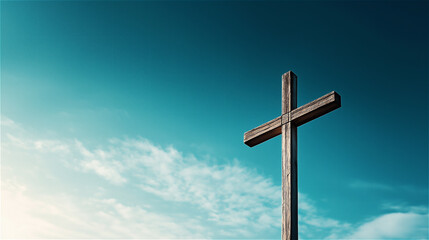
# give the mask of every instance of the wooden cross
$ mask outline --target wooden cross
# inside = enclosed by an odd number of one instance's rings
[[[298,239],[298,224],[297,167],[297,127],[338,108],[341,107],[341,102],[340,95],[334,91],[296,109],[297,101],[297,76],[291,71],[282,75],[282,115],[264,124],[249,131],[244,134],[244,143],[249,146],[252,147],[276,136],[282,134],[282,235],[281,240],[293,240]]]

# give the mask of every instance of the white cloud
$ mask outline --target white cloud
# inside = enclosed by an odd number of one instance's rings
[[[412,206],[404,204],[399,205],[389,204],[384,204],[381,208],[392,211],[389,213],[383,214],[365,220],[359,223],[352,224],[343,228],[332,229],[331,235],[326,238],[330,239],[427,239],[429,231],[428,222],[428,208],[425,206]]]
[[[14,128],[17,127],[17,124],[12,120],[4,116],[1,116],[1,126],[4,127],[10,127]]]
[[[411,206],[403,202],[399,203],[384,203],[382,206],[383,209],[396,212],[409,212],[421,214],[425,214],[428,212],[428,208],[429,207],[420,205],[421,206]]]
[[[319,211],[314,202],[305,194],[299,193],[298,204],[299,208],[298,212],[299,224],[299,238],[308,238],[312,239],[316,238],[320,239],[326,236],[333,236],[337,233],[346,232],[350,229],[351,225],[348,223],[337,220],[332,218],[326,217],[319,213]]]
[[[186,156],[171,147],[163,149],[154,145],[146,140],[114,140],[116,144],[120,146],[118,153],[122,155],[126,165],[133,169],[133,173],[138,181],[141,189],[145,191],[156,195],[168,201],[195,203],[202,209],[208,212],[210,220],[222,225],[234,226],[245,225],[261,227],[258,223],[259,219],[264,222],[269,224],[262,227],[273,227],[269,219],[280,217],[280,214],[273,214],[271,210],[280,206],[280,187],[274,185],[271,180],[263,177],[252,171],[241,166],[237,163],[233,164],[217,165],[199,161],[192,155]]]
[[[40,151],[46,151],[44,152],[51,151],[49,152],[68,153],[69,151],[69,147],[68,145],[57,140],[37,140],[33,142],[34,148],[35,148]]]
[[[356,231],[346,237],[352,239],[369,239],[389,239],[393,238],[414,239],[428,239],[428,214],[421,214],[410,212],[405,213],[397,212],[383,215],[369,221],[359,226]]]
[[[103,163],[98,160],[93,159],[93,160],[81,162],[81,166],[82,166],[84,170],[88,170],[93,171],[98,175],[115,184],[119,185],[124,183],[128,181],[125,178],[121,176],[118,170],[122,167],[120,162],[113,162]]]

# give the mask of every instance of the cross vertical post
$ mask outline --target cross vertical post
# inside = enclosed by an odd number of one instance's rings
[[[290,71],[282,75],[282,235],[281,240],[294,240],[298,239],[298,223],[297,180],[297,128],[294,123],[290,119],[290,112],[296,108],[297,102],[297,76],[292,72]]]

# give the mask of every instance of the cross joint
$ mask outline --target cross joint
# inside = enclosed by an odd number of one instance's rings
[[[288,113],[286,113],[282,114],[281,119],[281,125],[283,125],[291,121],[291,115],[289,111]]]

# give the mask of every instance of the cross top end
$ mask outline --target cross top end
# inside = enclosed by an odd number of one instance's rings
[[[295,73],[294,74],[291,70],[287,72],[282,75],[282,79],[289,78],[287,77],[294,76],[296,79],[296,74]]]

